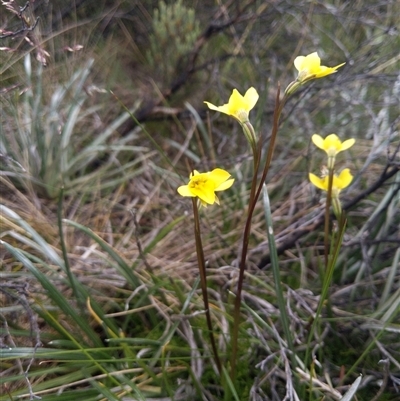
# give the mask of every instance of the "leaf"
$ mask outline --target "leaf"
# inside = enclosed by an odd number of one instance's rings
[[[354,382],[349,389],[340,400],[341,401],[350,401],[356,392],[360,384],[362,379],[362,375],[360,375]]]

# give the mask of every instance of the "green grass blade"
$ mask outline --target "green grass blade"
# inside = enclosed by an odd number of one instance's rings
[[[281,321],[288,347],[291,352],[291,359],[294,369],[296,366],[296,361],[292,335],[289,325],[289,320],[285,304],[283,289],[280,274],[280,270],[278,257],[273,229],[273,223],[268,192],[265,183],[263,186],[263,199],[264,213],[267,226],[267,230],[268,244],[270,253],[271,263],[275,286],[278,305],[280,311]]]
[[[225,390],[225,395],[224,400],[227,401],[240,401],[239,395],[237,393],[234,383],[233,383],[229,374],[225,367],[222,367],[223,378],[225,381],[225,386],[228,386]]]
[[[136,277],[131,268],[119,255],[116,251],[101,238],[90,229],[80,224],[70,220],[64,219],[63,221],[68,224],[78,229],[86,234],[96,242],[117,264],[117,266],[122,274],[133,287],[139,287],[141,284],[138,278]]]
[[[0,240],[0,243],[18,260],[29,270],[47,292],[47,294],[52,301],[59,307],[62,312],[71,318],[76,324],[76,328],[83,331],[89,338],[92,342],[98,346],[102,345],[100,338],[93,330],[88,323],[88,321],[79,315],[76,310],[58,289],[50,281],[47,276],[40,271],[35,265],[35,264],[46,266],[45,262],[38,258],[14,247],[6,242]],[[36,263],[32,263],[31,259]],[[49,270],[51,270],[49,266],[47,266]]]
[[[361,382],[362,378],[361,374],[353,383],[350,388],[344,395],[340,400],[341,401],[351,401],[351,400],[355,394]]]
[[[11,219],[28,233],[29,235],[38,245],[37,249],[47,258],[53,263],[65,271],[64,263],[62,259],[50,245],[44,240],[42,236],[38,234],[36,230],[35,230],[24,220],[16,213],[14,211],[3,205],[0,205],[0,215],[5,216]]]

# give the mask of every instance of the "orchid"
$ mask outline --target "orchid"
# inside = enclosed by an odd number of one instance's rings
[[[340,191],[349,186],[352,181],[353,177],[350,172],[351,171],[347,168],[343,169],[339,175],[333,175],[332,188],[332,198],[338,198]],[[312,184],[321,190],[328,191],[329,180],[329,176],[327,175],[321,178],[309,172],[309,178]]]
[[[312,139],[313,143],[319,148],[323,150],[327,153],[328,157],[334,157],[340,152],[349,149],[355,143],[355,139],[351,138],[342,142],[341,141],[336,134],[329,134],[324,140],[319,134],[313,134]]]
[[[355,144],[355,139],[351,138],[342,142],[341,141],[336,134],[329,134],[324,140],[319,134],[314,134],[312,137],[312,142],[319,148],[323,150],[327,153],[328,157],[328,168],[331,169],[334,167],[335,159],[336,155],[340,152],[348,149]]]
[[[205,102],[210,109],[221,112],[234,117],[241,123],[246,123],[249,119],[249,113],[254,107],[258,100],[259,96],[255,88],[251,86],[246,92],[244,96],[239,93],[237,89],[234,89],[229,99],[228,103],[221,106],[216,106],[206,101]]]
[[[316,51],[306,56],[299,56],[295,58],[294,63],[295,68],[299,71],[297,82],[303,83],[312,79],[320,78],[337,72],[337,69],[344,65],[346,63],[342,63],[334,67],[321,66],[321,60]]]
[[[186,185],[180,186],[177,190],[180,195],[184,197],[198,197],[200,200],[202,205],[205,207],[209,204],[219,203],[219,200],[215,192],[219,191],[223,191],[229,188],[233,185],[234,179],[228,179],[231,175],[225,170],[217,168],[210,172],[200,173],[195,169],[190,175],[190,182]]]

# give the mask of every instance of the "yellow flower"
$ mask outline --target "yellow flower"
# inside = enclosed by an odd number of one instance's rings
[[[234,117],[242,123],[246,123],[249,118],[249,113],[254,107],[258,100],[259,96],[255,88],[251,86],[246,92],[243,97],[235,88],[232,93],[229,99],[228,103],[221,106],[216,106],[206,101],[205,102],[210,109],[224,113]]]
[[[351,171],[347,168],[342,170],[339,176],[335,174],[333,177],[332,188],[332,198],[338,198],[341,190],[349,186],[352,181],[353,177],[350,172]],[[316,186],[316,187],[325,191],[328,191],[329,180],[329,176],[327,175],[321,178],[309,172],[309,178],[312,184]]]
[[[351,138],[342,142],[341,141],[336,134],[332,134],[328,135],[324,140],[320,135],[314,134],[312,137],[312,142],[319,148],[323,150],[327,153],[328,157],[328,168],[331,169],[334,167],[335,159],[336,155],[340,152],[349,149],[355,143],[355,139]]]
[[[225,170],[217,168],[210,172],[200,173],[195,170],[190,175],[190,182],[186,185],[180,186],[177,190],[180,195],[186,197],[198,197],[200,200],[203,206],[211,205],[215,203],[219,204],[219,200],[215,192],[225,190],[231,187],[235,179],[228,179],[231,175]]]
[[[314,79],[320,78],[331,74],[337,72],[337,69],[344,65],[345,63],[340,64],[334,67],[321,66],[321,61],[316,51],[306,56],[299,56],[295,58],[294,63],[295,68],[297,69],[299,73],[297,81],[303,83],[309,80]]]
[[[355,143],[355,139],[352,138],[342,142],[341,141],[336,134],[329,134],[324,140],[319,134],[313,134],[312,139],[313,143],[319,148],[323,150],[327,153],[328,157],[334,157],[340,152],[349,149]]]

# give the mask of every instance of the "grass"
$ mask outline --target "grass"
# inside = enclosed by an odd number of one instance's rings
[[[77,9],[67,9],[54,2],[52,13],[43,13],[44,4],[29,10],[31,19],[41,16],[37,29],[26,33],[35,46],[28,45],[21,35],[1,39],[2,46],[12,48],[1,61],[2,80],[0,158],[2,173],[0,177],[1,305],[0,400],[34,399],[53,400],[321,400],[397,400],[400,386],[399,343],[400,290],[399,239],[400,211],[399,136],[399,36],[395,34],[400,16],[396,2],[296,2],[280,0],[274,4],[249,1],[222,9],[214,2],[194,2],[187,23],[195,16],[198,38],[186,37],[192,51],[173,33],[165,43],[165,54],[173,54],[177,61],[152,61],[157,54],[157,38],[163,30],[150,31],[152,17],[164,22],[153,10],[157,2],[106,2],[97,8],[92,1],[76,2]],[[241,300],[236,376],[230,376],[233,309],[244,224],[250,197],[253,157],[238,123],[229,117],[205,111],[204,100],[223,105],[234,87],[242,93],[250,86],[256,87],[261,97],[250,116],[257,133],[269,139],[278,80],[283,88],[294,79],[293,58],[318,50],[325,65],[347,64],[338,73],[304,86],[289,99],[282,113],[274,155],[267,178],[268,202],[258,201],[254,209]],[[348,222],[327,289],[324,259],[324,196],[308,183],[308,172],[317,174],[325,159],[309,141],[314,132],[324,136],[335,131],[342,139],[356,138],[355,146],[337,156],[338,169],[349,167],[356,178],[341,196]],[[199,210],[212,327],[223,368],[221,376],[213,359],[198,270],[190,200],[177,196],[176,188],[186,182],[190,169],[205,171],[222,166],[236,179],[233,187],[220,195],[221,204]],[[2,23],[10,32],[21,28],[21,19],[3,6]],[[291,354],[282,315],[286,314],[295,352]],[[37,57],[40,48],[48,52],[46,68]],[[274,242],[279,257],[276,262],[268,245]],[[264,161],[268,140],[261,156]],[[273,224],[273,235],[266,229]]]

